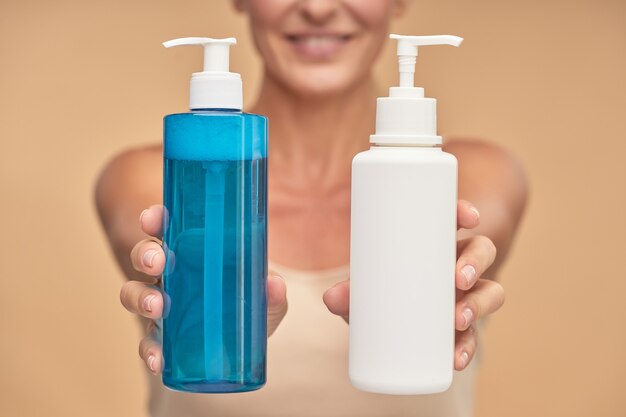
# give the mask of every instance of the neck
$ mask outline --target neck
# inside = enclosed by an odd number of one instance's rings
[[[270,166],[274,166],[276,171],[295,173],[302,180],[302,174],[311,181],[318,181],[338,173],[336,168],[341,167],[343,172],[355,154],[369,147],[369,135],[374,131],[375,99],[374,85],[369,78],[349,89],[333,95],[313,97],[296,94],[266,75],[264,79],[258,101],[252,108],[252,112],[265,115],[269,117],[271,151]]]
[[[266,75],[262,87],[258,102],[251,110],[269,117],[270,136],[268,192],[271,197],[268,201],[268,214],[271,226],[268,244],[270,256],[274,261],[298,268],[317,269],[347,264],[349,257],[350,194],[351,162],[355,154],[369,148],[369,135],[374,132],[375,106],[375,93],[373,83],[368,79],[339,94],[313,97],[297,95]]]

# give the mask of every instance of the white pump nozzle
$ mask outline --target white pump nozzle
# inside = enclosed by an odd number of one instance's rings
[[[200,45],[204,47],[204,72],[229,72],[229,52],[230,46],[236,44],[236,39],[232,38],[218,39],[198,37],[189,37],[171,40],[163,43],[163,45],[167,48],[178,46],[195,45]]]
[[[236,44],[236,38],[217,39],[201,37],[189,37],[167,41],[162,44],[167,48],[178,46],[197,45],[204,47],[204,63],[203,72],[193,73],[191,81],[190,96],[190,109],[231,109],[242,110],[242,86],[240,74],[229,72],[229,58],[230,46]]]
[[[442,142],[442,138],[437,135],[436,122],[436,100],[432,98],[425,98],[423,88],[414,87],[414,76],[416,60],[419,46],[435,45],[446,45],[459,46],[464,39],[449,35],[425,36],[407,36],[391,34],[389,38],[398,40],[397,50],[400,78],[398,87],[391,87],[389,91],[389,97],[380,97],[377,101],[376,133],[370,136],[370,142],[377,145],[416,146],[439,146]]]
[[[457,36],[447,35],[423,36],[408,36],[391,34],[389,38],[398,40],[397,51],[399,66],[400,78],[399,87],[414,87],[414,76],[416,60],[419,46],[438,45],[449,45],[457,47],[462,43],[463,38]]]

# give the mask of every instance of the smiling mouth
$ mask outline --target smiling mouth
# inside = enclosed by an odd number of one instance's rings
[[[329,35],[287,35],[286,38],[298,54],[311,59],[319,59],[330,58],[341,50],[354,37],[351,35]]]

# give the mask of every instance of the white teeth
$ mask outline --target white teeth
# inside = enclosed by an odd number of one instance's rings
[[[316,47],[326,45],[332,43],[339,42],[343,42],[344,38],[340,36],[304,36],[296,38],[296,41],[308,45],[306,46]]]

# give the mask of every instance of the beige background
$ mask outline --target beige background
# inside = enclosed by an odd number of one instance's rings
[[[96,220],[91,193],[99,169],[117,150],[161,139],[161,116],[186,109],[188,74],[200,68],[200,53],[189,50],[165,51],[159,42],[186,35],[238,36],[240,43],[234,50],[233,67],[244,74],[247,103],[254,96],[261,72],[252,48],[244,17],[232,13],[229,1],[108,0],[99,2],[80,0],[0,0],[0,289],[0,416],[142,416],[146,397],[145,376],[135,350],[142,330],[118,304],[118,291],[122,281]],[[395,24],[394,31],[415,34],[455,33],[467,38],[462,48],[424,48],[417,75],[429,95],[439,98],[441,133],[486,138],[508,147],[525,162],[532,184],[532,197],[511,258],[500,274],[507,291],[507,304],[491,321],[484,335],[484,365],[480,375],[477,410],[479,416],[626,416],[623,375],[626,371],[624,240],[626,229],[626,165],[622,157],[626,149],[626,2],[622,0],[473,0],[417,0],[409,14]],[[383,88],[396,80],[390,47],[376,70]]]

